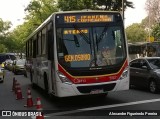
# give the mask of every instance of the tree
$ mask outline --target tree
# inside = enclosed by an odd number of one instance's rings
[[[94,5],[94,0],[59,0],[58,3],[58,8],[59,6],[60,10],[65,11],[80,10],[85,9],[95,9],[96,7],[95,3]]]
[[[14,41],[16,45],[15,46],[13,49],[16,51],[14,52],[24,52],[25,50],[25,41],[27,38],[33,31],[34,30],[38,27],[35,25],[36,21],[30,20],[26,22],[25,22],[21,25],[17,26],[12,32],[10,35],[10,36]]]
[[[160,24],[157,24],[153,27],[152,32],[152,36],[154,36],[155,40],[160,40]]]
[[[57,7],[54,0],[32,0],[29,5],[25,8],[26,14],[27,14],[25,18],[25,22],[21,25],[17,26],[10,35],[12,39],[13,39],[16,45],[15,46],[13,49],[15,50],[13,51],[20,52],[25,52],[25,41],[30,34],[44,21],[54,12],[58,11]]]
[[[25,8],[25,11],[28,12],[28,16],[27,14],[25,19],[27,20],[31,20],[34,21],[35,19],[36,24],[39,25],[54,12],[58,11],[58,9],[56,5],[56,2],[53,0],[32,0],[29,5]]]
[[[146,10],[148,13],[148,17],[150,18],[148,18],[150,21],[150,26],[152,26],[157,23],[160,23],[160,1],[158,0],[147,0],[146,3]]]
[[[1,43],[0,48],[0,52],[4,52],[8,50],[8,49],[7,45],[8,46],[7,42],[9,41],[8,38],[9,31],[8,33],[8,31],[11,26],[11,22],[9,21],[3,21],[0,17],[0,45]]]
[[[7,30],[8,31],[11,26],[11,22],[9,21],[3,21],[0,17],[0,35],[4,34]]]
[[[7,49],[5,45],[1,44],[0,45],[0,53],[7,52]]]
[[[148,13],[148,17],[145,19],[148,19],[148,25],[147,25],[151,35],[154,36],[155,40],[160,40],[160,1],[158,0],[147,0],[146,3],[146,9]]]
[[[102,10],[107,10],[118,11],[122,11],[122,0],[59,0],[58,3],[58,7],[63,11],[79,10],[85,9]],[[134,8],[133,7],[133,3],[126,0],[124,0],[125,8],[128,7]]]
[[[146,41],[147,35],[147,33],[141,25],[142,24],[135,23],[131,25],[126,28],[126,33],[128,41],[133,43],[134,42],[142,42]]]
[[[149,20],[148,16],[146,17],[143,19],[142,18],[141,25],[144,29],[149,28],[149,23],[148,25]]]
[[[104,9],[100,7],[103,6],[106,8],[104,10],[121,11],[122,11],[122,0],[94,0],[94,4],[97,4],[101,10],[102,9]],[[133,6],[133,3],[129,1],[125,0],[124,1],[124,5],[125,9],[127,7],[135,8]]]

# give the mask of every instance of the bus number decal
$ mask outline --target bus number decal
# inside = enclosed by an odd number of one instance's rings
[[[83,61],[90,60],[90,54],[79,54],[75,55],[65,55],[64,57],[66,62],[79,61]]]
[[[68,23],[68,22],[72,22],[70,23],[75,22],[76,22],[76,16],[64,16],[64,21]]]

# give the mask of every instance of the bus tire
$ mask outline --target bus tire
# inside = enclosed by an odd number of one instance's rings
[[[48,74],[44,73],[44,82],[45,92],[49,93],[48,92],[48,82],[47,75]]]

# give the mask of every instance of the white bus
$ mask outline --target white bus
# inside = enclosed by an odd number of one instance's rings
[[[128,43],[128,47],[129,55],[130,60],[131,60],[142,57],[160,57],[160,42],[158,41],[154,41],[156,42],[142,42],[132,43]]]
[[[47,93],[52,94],[58,97],[64,97],[81,95],[100,94],[106,94],[111,91],[128,90],[129,88],[128,52],[126,38],[125,36],[123,20],[120,13],[116,12],[98,11],[74,11],[58,12],[54,13],[45,21],[27,38],[26,43],[26,53],[27,63],[26,68],[29,74],[32,84],[36,84],[47,92]]]

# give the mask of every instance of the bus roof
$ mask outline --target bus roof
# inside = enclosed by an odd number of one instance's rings
[[[72,13],[81,13],[83,12],[86,13],[84,12],[88,13],[92,12],[96,12],[109,13],[121,13],[117,11],[108,11],[96,10],[84,9],[84,10],[70,11],[61,11],[53,13],[54,14],[59,14]]]

